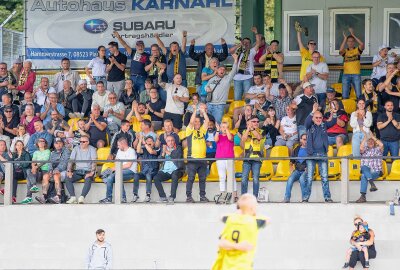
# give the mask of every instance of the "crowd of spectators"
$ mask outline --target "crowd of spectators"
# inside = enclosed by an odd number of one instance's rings
[[[151,189],[154,182],[162,202],[175,201],[178,181],[187,172],[186,194],[188,202],[193,202],[192,185],[198,177],[201,202],[208,202],[206,195],[206,178],[212,162],[200,160],[207,157],[234,158],[234,146],[242,146],[244,160],[242,170],[241,193],[247,193],[250,171],[253,179],[253,195],[258,196],[261,158],[266,150],[275,146],[288,146],[290,156],[303,158],[293,162],[294,170],[290,176],[284,200],[289,203],[293,181],[300,180],[302,189],[302,201],[307,202],[310,197],[315,166],[318,162],[325,201],[332,202],[329,188],[327,160],[306,160],[310,156],[326,157],[329,145],[341,146],[350,142],[354,156],[398,155],[400,134],[400,83],[398,57],[385,45],[381,46],[373,61],[373,71],[370,79],[361,81],[360,60],[364,45],[351,28],[344,34],[340,52],[344,60],[343,88],[341,94],[328,85],[329,69],[322,54],[315,50],[317,43],[310,39],[304,47],[300,28],[298,38],[302,61],[299,84],[287,84],[283,73],[284,55],[279,50],[279,40],[272,40],[269,45],[253,26],[255,44],[247,36],[230,49],[221,38],[221,52],[217,53],[211,43],[207,43],[203,52],[195,51],[195,40],[190,40],[189,55],[197,64],[195,83],[197,92],[190,95],[187,86],[186,62],[185,58],[187,31],[182,32],[182,43],[172,42],[167,48],[158,34],[148,54],[144,42],[137,39],[134,49],[115,31],[116,40],[108,44],[109,57],[104,46],[98,46],[98,56],[90,61],[86,69],[87,79],[82,79],[78,73],[70,69],[70,59],[61,59],[61,69],[50,82],[47,77],[41,77],[39,86],[34,88],[36,77],[31,61],[16,60],[9,71],[5,63],[0,63],[0,160],[34,161],[30,163],[15,163],[13,198],[16,202],[18,180],[27,178],[27,195],[22,204],[32,203],[34,193],[42,193],[34,198],[41,203],[49,202],[62,203],[63,182],[70,196],[67,203],[83,203],[98,172],[96,167],[97,149],[110,146],[109,159],[133,161],[123,163],[123,181],[134,179],[133,202],[139,201],[139,180],[146,180],[146,202],[151,201]],[[216,163],[220,181],[220,190],[237,200],[234,161],[219,159]],[[362,163],[362,182],[360,203],[366,201],[367,182],[371,182],[371,191],[378,190],[373,182],[382,172],[381,160],[365,159]],[[111,203],[115,169],[111,168],[101,176],[107,188],[106,195],[99,203]],[[234,101],[245,101],[245,105],[235,108],[232,119],[225,118],[231,82],[234,86]],[[351,86],[356,90],[357,106],[355,112],[346,112],[342,101],[349,98]],[[73,183],[84,178],[84,187],[79,197],[75,195]],[[230,53],[233,59],[232,69],[228,72],[223,62]],[[172,179],[171,192],[166,196],[162,182]],[[131,61],[129,79],[125,78],[128,57]],[[182,158],[187,150],[188,163],[168,159]],[[0,181],[5,177],[3,162],[0,168]],[[254,65],[262,65],[263,72],[255,73]],[[140,170],[136,159],[155,160],[140,162]],[[119,50],[120,44],[126,49],[126,55]],[[352,140],[348,130],[348,124],[352,129]],[[42,183],[41,191],[37,186],[38,181]],[[166,159],[159,165],[158,158]],[[122,202],[126,202],[125,190]]]

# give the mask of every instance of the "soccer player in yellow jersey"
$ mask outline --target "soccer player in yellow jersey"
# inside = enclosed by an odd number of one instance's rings
[[[211,270],[249,270],[253,269],[253,261],[257,244],[258,230],[266,225],[266,219],[261,217],[256,217],[256,211],[257,201],[255,196],[247,193],[240,197],[237,204],[239,209],[236,213],[223,217],[223,221],[225,226],[220,237],[218,255],[216,260]]]
[[[343,35],[344,39],[340,47],[339,53],[344,59],[343,73],[342,82],[342,95],[343,99],[348,99],[350,92],[350,87],[352,84],[358,98],[361,94],[361,77],[360,72],[361,68],[360,63],[360,57],[364,49],[364,43],[360,39],[356,37],[352,28],[349,28],[350,35],[348,37],[345,31],[343,31]],[[355,42],[358,42],[358,47],[355,47]],[[347,50],[345,46],[347,42]]]

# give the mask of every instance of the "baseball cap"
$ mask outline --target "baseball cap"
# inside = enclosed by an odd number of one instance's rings
[[[57,137],[55,139],[55,143],[59,142],[63,142],[63,140],[61,138]]]
[[[20,58],[16,58],[13,62],[13,64],[22,64],[23,63],[21,59]]]
[[[144,42],[142,40],[138,40],[137,42],[136,40],[136,44],[137,46],[140,45],[144,46]]]
[[[378,51],[382,51],[380,50],[387,48],[385,49],[391,50],[391,47],[390,47],[385,44],[384,44],[380,46]]]
[[[334,88],[331,87],[327,87],[327,88],[326,92],[329,93],[335,93],[336,92]]]
[[[85,84],[87,84],[87,80],[85,79],[81,79],[80,81],[79,79],[78,85]]]
[[[311,82],[305,82],[303,85],[303,89],[304,89],[311,86],[312,87],[316,85],[309,83]]]

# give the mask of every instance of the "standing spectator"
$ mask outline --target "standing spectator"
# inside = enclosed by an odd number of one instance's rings
[[[312,157],[326,158],[328,150],[328,136],[325,125],[323,122],[323,118],[322,114],[318,109],[318,105],[316,102],[313,106],[312,112],[307,117],[305,122],[305,126],[307,131],[307,156]],[[316,160],[312,159],[308,159],[306,163],[307,167],[307,180],[304,186],[304,191],[303,198],[302,202],[308,202],[311,194],[312,188],[312,183],[314,175],[315,165],[318,164],[319,169],[319,173],[321,177],[323,194],[325,201],[329,203],[332,202],[331,196],[329,188],[328,173],[328,164],[327,160],[323,159]]]
[[[204,68],[211,68],[211,59],[216,58],[213,60],[215,63],[215,59],[219,62],[224,61],[228,56],[228,48],[225,39],[221,38],[221,42],[222,52],[217,54],[214,49],[214,45],[211,43],[207,43],[204,47],[204,52],[195,52],[195,39],[192,39],[190,43],[189,53],[189,57],[193,60],[197,62],[197,67],[196,71],[195,84],[197,87],[197,93],[201,93],[200,89],[203,81],[204,81],[202,73],[204,73]]]
[[[306,200],[307,196],[305,192],[306,187],[305,186],[307,174],[306,168],[307,169],[306,159],[307,155],[307,135],[303,134],[300,138],[300,145],[296,146],[293,151],[291,155],[293,157],[299,157],[305,159],[294,159],[289,162],[294,166],[294,170],[291,173],[287,181],[285,194],[284,197],[284,203],[289,203],[290,201],[292,188],[295,181],[299,181],[302,195],[302,200]]]
[[[67,202],[68,204],[72,204],[76,203],[83,204],[86,196],[89,192],[91,187],[91,184],[94,178],[96,170],[96,166],[97,154],[96,150],[93,146],[89,145],[89,140],[88,136],[83,135],[80,139],[80,145],[76,146],[73,150],[70,157],[67,169],[66,183],[66,187],[71,197]],[[75,195],[75,191],[73,183],[83,179],[84,179],[84,186],[81,195],[77,201]],[[78,162],[80,161],[87,161],[85,162]],[[92,160],[93,162],[88,161]],[[75,168],[72,167],[75,165]]]
[[[265,54],[267,49],[267,45],[265,39],[265,37],[261,35],[260,42],[257,52],[254,58],[254,63],[256,67],[264,66],[258,60]],[[252,31],[256,37],[258,35],[258,31],[256,27],[254,27],[253,26]]]
[[[2,96],[2,95],[7,94],[9,90],[9,85],[15,85],[16,83],[16,79],[12,77],[12,76],[7,70],[7,64],[3,62],[1,62],[0,65],[0,100]]]
[[[101,113],[102,112],[104,111],[104,107],[108,104],[109,100],[108,97],[110,93],[110,91],[106,90],[106,89],[103,82],[101,81],[100,81],[96,83],[96,90],[93,94],[92,99],[92,104],[96,104],[100,106]]]
[[[152,44],[150,48],[151,50],[151,55],[146,63],[145,69],[148,73],[148,78],[151,79],[152,83],[157,89],[157,90],[161,90],[159,86],[158,85],[158,79],[159,71],[162,69],[166,69],[166,59],[165,55],[161,54],[160,51],[160,47],[156,44]]]
[[[122,165],[122,181],[127,181],[133,178],[137,171],[137,161],[136,163],[137,156],[135,150],[128,145],[127,138],[122,137],[117,140],[118,147],[118,151],[116,155],[115,160],[131,160],[133,161],[123,162]],[[106,192],[106,198],[99,201],[99,203],[112,203],[113,185],[115,183],[115,179],[116,175],[115,169],[114,167],[109,169],[113,172],[108,177],[103,180],[107,187]],[[122,202],[125,203],[127,202],[125,189],[122,183]],[[133,201],[134,203],[137,199],[135,201],[135,193]]]
[[[88,88],[87,85],[87,81],[85,80],[80,80],[77,87],[75,92],[71,95],[69,97],[72,101],[72,105],[73,109],[72,116],[78,118],[82,118],[88,116],[90,112],[90,110],[92,103],[92,97],[94,93],[94,91],[93,90]]]
[[[392,101],[394,106],[393,111],[397,113],[400,113],[400,91],[399,93],[400,85],[400,77],[396,74],[398,74],[398,70],[396,69],[392,72],[387,74],[386,79],[383,83],[378,86],[379,87],[383,86],[385,87],[384,91],[378,92],[378,99],[380,104],[378,105],[384,105],[386,101],[390,100],[391,101]],[[381,77],[384,78],[386,77]]]
[[[166,202],[173,203],[176,198],[176,192],[178,185],[179,179],[183,176],[184,172],[184,163],[181,159],[183,158],[183,154],[181,146],[176,143],[174,136],[169,135],[165,138],[166,142],[162,147],[161,158],[166,159],[160,169],[154,177],[153,180],[159,194],[160,200],[162,202]],[[166,180],[172,179],[171,188],[171,192],[168,198],[165,193],[161,182],[168,181]],[[169,159],[176,159],[173,161],[167,160]]]
[[[155,130],[160,130],[161,128],[165,110],[165,102],[159,98],[159,95],[157,89],[153,86],[150,90],[150,99],[146,104],[147,111],[151,118],[152,124]]]
[[[104,118],[104,117],[100,115],[100,106],[97,104],[93,104],[92,107],[91,113],[85,125],[85,131],[87,131],[90,135],[90,144],[91,146],[99,148],[104,147],[107,143],[106,134],[107,122]]]
[[[266,96],[265,93],[260,93],[258,94],[257,95],[257,100],[254,104],[253,114],[257,116],[260,121],[261,122],[265,120],[268,116],[268,110],[271,106],[271,104],[270,102],[266,100]],[[274,108],[274,113],[275,113],[277,113],[276,112]],[[275,114],[274,115],[275,118]]]
[[[174,132],[173,122],[170,120],[168,119],[164,121],[164,133],[161,134],[157,139],[156,143],[156,147],[162,149],[167,143],[166,139],[167,139],[168,136],[170,136],[174,137],[174,141],[178,146],[180,143],[179,135]]]
[[[119,98],[119,102],[123,103],[126,109],[126,111],[128,111],[132,109],[132,105],[133,101],[137,99],[137,98],[133,90],[133,84],[132,80],[128,79],[125,82],[125,88],[123,92],[121,94]]]
[[[259,128],[259,121],[256,116],[252,116],[247,121],[247,129],[243,133],[241,139],[241,144],[244,150],[244,157],[250,160],[243,160],[243,168],[241,186],[241,194],[244,194],[248,192],[248,186],[249,174],[251,170],[253,177],[253,194],[257,199],[259,190],[259,179],[261,164],[260,158],[262,157],[263,145],[262,147],[261,141],[263,136],[263,132]]]
[[[29,140],[30,136],[27,132],[26,127],[25,125],[21,124],[19,124],[17,128],[17,132],[16,137],[13,138],[10,149],[11,152],[15,152],[15,145],[17,141],[19,141],[23,142],[24,147],[26,146]]]
[[[312,54],[312,58],[313,62],[307,67],[307,72],[305,78],[312,84],[314,84],[314,88],[315,94],[321,107],[325,104],[327,87],[327,80],[329,75],[329,71],[328,67],[326,63],[320,61],[321,56],[319,52],[315,51]]]
[[[379,114],[377,120],[377,128],[379,129],[382,143],[384,144],[383,156],[387,156],[389,152],[390,155],[396,157],[399,153],[399,147],[400,131],[399,133],[400,125],[400,114],[393,112],[393,101],[386,101],[384,109],[385,108],[386,112]]]
[[[8,149],[9,149],[5,140],[1,139],[0,140],[0,161],[2,161],[2,163],[0,163],[0,183],[4,180],[5,176],[5,167],[4,162],[9,161],[7,160],[11,159]],[[0,191],[0,194],[4,195],[4,188],[1,193]]]
[[[123,104],[123,103],[117,101],[118,99],[117,94],[113,92],[108,95],[108,100],[109,100],[108,104],[105,105],[104,110],[103,117],[107,119],[107,130],[109,134],[110,137],[116,133],[120,128],[121,124],[121,119],[122,121],[125,117],[125,108]]]
[[[388,64],[390,64],[394,63],[396,59],[398,59],[396,54],[394,53],[388,56],[388,52],[392,49],[391,48],[385,45],[381,45],[378,50],[378,54],[374,55],[372,62],[373,71],[372,72],[371,77],[373,85],[375,88],[377,86],[381,77],[386,76],[386,68]]]
[[[77,71],[72,71],[70,68],[70,60],[67,58],[63,58],[61,61],[61,71],[55,74],[53,83],[53,87],[54,87],[57,93],[63,91],[64,87],[63,82],[67,80],[71,81],[71,86],[74,90],[78,84],[79,80],[81,79]]]
[[[167,93],[167,97],[165,109],[164,114],[164,120],[168,119],[172,120],[173,123],[177,133],[179,132],[182,127],[183,120],[182,119],[184,112],[184,103],[189,101],[189,92],[187,88],[182,84],[182,77],[179,73],[174,76],[173,83],[166,83],[161,81],[161,76],[164,72],[164,70],[160,70],[159,77],[159,84]]]
[[[15,148],[12,152],[12,160],[16,162],[13,167],[13,201],[15,204],[17,196],[18,180],[22,180],[27,179],[27,172],[31,167],[31,163],[23,161],[31,161],[31,157],[29,153],[25,150],[25,144],[21,141],[17,141],[15,144]],[[0,190],[0,194],[4,194],[5,193]],[[17,162],[21,160],[21,163]]]
[[[25,110],[21,118],[20,123],[21,124],[25,125],[26,127],[27,132],[31,135],[34,133],[35,133],[34,124],[36,121],[41,121],[41,120],[38,116],[34,115],[34,110],[32,105],[27,105],[25,108]]]
[[[329,112],[331,109],[330,105],[332,101],[337,101],[340,109],[344,109],[344,107],[342,101],[336,98],[336,90],[331,87],[327,87],[326,92],[326,99],[324,104],[319,103],[322,108],[321,107],[321,112],[324,114]]]
[[[18,79],[17,86],[15,87],[10,87],[12,86],[8,87],[13,90],[17,90],[18,92],[13,91],[13,94],[14,100],[22,100],[24,91],[31,92],[33,92],[33,88],[36,80],[36,73],[31,69],[32,67],[32,62],[30,61],[24,61],[23,64],[23,68],[20,74]]]
[[[347,123],[349,122],[349,118],[347,114],[344,110],[339,108],[339,105],[337,101],[333,101],[330,105],[331,111],[325,114],[323,120],[325,123],[328,136],[328,142],[330,146],[336,144],[337,150],[348,141],[347,128]]]
[[[386,65],[386,75],[381,77],[377,86],[376,85],[376,90],[378,94],[379,111],[381,112],[384,111],[383,107],[388,97],[381,97],[383,96],[381,95],[387,94],[387,96],[390,96],[383,90],[392,88],[396,84],[398,76],[398,69],[397,69],[395,64],[390,63]],[[389,81],[387,79],[390,77]]]
[[[209,123],[207,131],[205,135],[206,145],[206,158],[214,158],[216,153],[216,143],[215,139],[216,131],[216,124],[214,120],[210,120],[209,118]],[[211,168],[211,166],[214,161],[207,161],[209,171]]]
[[[13,62],[12,67],[9,71],[10,75],[14,78],[12,79],[18,80],[19,77],[23,67],[23,63],[20,57],[17,57]],[[17,83],[13,84],[14,85]]]
[[[35,150],[32,157],[32,161],[37,161],[39,162],[34,162],[30,165],[32,166],[30,170],[27,170],[27,194],[25,199],[20,204],[32,204],[32,193],[36,193],[39,192],[39,188],[36,185],[36,183],[43,180],[44,186],[48,181],[48,176],[47,172],[49,171],[49,164],[44,161],[48,161],[51,153],[49,149],[47,141],[43,138],[39,138],[36,144],[37,150]]]
[[[259,59],[259,63],[264,65],[264,70],[265,74],[269,75],[272,83],[276,83],[278,82],[278,78],[283,78],[283,69],[284,55],[279,50],[279,41],[277,40],[272,40],[266,50],[265,54]]]
[[[298,96],[293,100],[292,104],[292,108],[296,110],[296,121],[299,138],[302,134],[306,133],[305,121],[309,114],[313,111],[313,107],[315,107],[316,102],[318,106],[318,99],[313,95],[314,91],[313,87],[314,85],[306,81],[303,85],[304,93]]]
[[[134,140],[135,142],[136,137],[134,132],[131,128],[130,130],[130,122],[125,119],[121,121],[121,127],[119,131],[114,134],[110,143],[110,154],[108,158],[108,159],[112,160],[116,156],[118,149],[118,142],[120,138],[125,138],[129,147],[132,147]]]
[[[49,81],[48,77],[41,77],[40,83],[39,86],[33,93],[35,97],[36,103],[41,106],[44,106],[45,103],[49,103],[49,94],[52,93],[56,93],[56,91],[53,87],[49,86]]]
[[[280,135],[276,137],[276,141],[275,145],[278,146],[286,146],[289,148],[289,152],[291,153],[293,149],[293,148],[299,141],[299,137],[297,130],[296,117],[295,112],[291,106],[286,107],[287,116],[283,117],[280,123],[279,133]]]
[[[238,197],[237,192],[237,186],[235,177],[234,154],[234,138],[232,134],[229,129],[228,123],[222,121],[221,125],[217,125],[217,131],[214,138],[216,143],[216,151],[215,158],[217,158],[216,164],[218,170],[220,191],[221,193],[216,201],[218,203],[220,199],[226,201],[230,201],[232,194],[234,198],[234,202],[237,202]],[[221,198],[223,193],[227,192],[225,198]]]
[[[78,112],[78,100],[73,97],[76,97],[75,93],[71,86],[71,82],[69,80],[65,80],[63,83],[64,87],[62,91],[58,93],[58,101],[63,107],[65,111],[65,116],[66,114],[69,118],[73,118],[77,116],[74,113],[74,111]]]
[[[377,136],[377,138],[380,138],[379,131],[377,128],[378,105],[378,97],[375,91],[374,90],[373,84],[371,79],[364,79],[362,83],[364,91],[363,92],[363,96],[365,103],[365,107],[372,115],[372,124],[370,127],[371,132],[375,132]]]
[[[271,104],[268,108],[267,113],[267,117],[263,123],[262,129],[263,129],[265,136],[266,134],[265,147],[267,149],[274,146],[275,146],[277,139],[278,134],[279,136],[280,124],[281,126],[281,121],[277,119],[276,115],[276,111],[275,109]]]
[[[105,241],[105,231],[102,229],[98,229],[96,232],[96,241],[89,247],[88,252],[86,258],[86,269],[112,269],[112,260],[113,254],[111,245]]]
[[[266,99],[270,101],[272,106],[276,109],[276,115],[278,120],[281,120],[285,115],[286,117],[286,107],[292,103],[293,95],[292,88],[284,81],[279,85],[279,95],[277,96],[271,95],[270,87],[266,85]],[[267,75],[265,78],[269,78]]]
[[[58,114],[60,118],[64,118],[66,114],[65,115],[65,110],[63,105],[59,103],[58,102],[58,98],[56,93],[51,93],[50,95],[49,93],[49,98],[50,102],[49,103],[44,105],[41,109],[40,119],[42,120],[45,125],[49,122],[51,121],[51,112],[55,110]]]
[[[360,39],[356,37],[353,29],[349,28],[350,35],[347,37],[345,31],[343,31],[343,35],[344,39],[340,47],[339,53],[344,59],[343,72],[342,83],[343,87],[342,92],[343,99],[348,99],[351,85],[353,85],[356,93],[356,97],[360,97],[361,93],[360,57],[364,49],[364,43]],[[358,47],[355,47],[355,42],[358,42]],[[345,45],[347,42],[347,49],[345,49]]]
[[[224,110],[228,96],[231,82],[237,71],[237,54],[232,55],[234,61],[232,69],[229,74],[226,74],[225,66],[220,65],[217,70],[216,76],[210,79],[206,86],[206,90],[208,94],[211,94],[211,98],[208,102],[208,109],[210,114],[213,115],[217,123],[221,123],[222,118],[224,113]]]
[[[186,68],[186,60],[185,56],[187,39],[187,31],[182,31],[182,41],[181,48],[177,42],[171,42],[168,50],[157,33],[154,35],[157,41],[158,46],[160,47],[164,55],[166,55],[167,59],[166,72],[168,80],[168,83],[173,83],[175,80],[175,76],[179,74],[181,77],[182,83],[181,81],[182,86],[187,87]],[[160,71],[159,76],[160,78]]]
[[[106,72],[108,73],[107,80],[107,84],[106,89],[110,92],[115,92],[119,96],[121,91],[124,89],[125,77],[125,71],[127,60],[127,56],[119,51],[119,47],[117,42],[113,41],[108,44],[111,55],[106,61]]]
[[[53,136],[45,130],[42,121],[37,121],[34,123],[35,133],[31,135],[28,142],[26,146],[27,151],[32,155],[38,148],[37,149],[37,144],[39,139],[45,139],[47,143],[47,146],[52,146]]]
[[[209,123],[209,119],[206,113],[203,114],[205,119],[203,125],[201,125],[200,119],[197,115],[197,110],[196,106],[193,106],[193,113],[191,117],[190,123],[186,129],[186,137],[188,148],[188,156],[189,160],[187,163],[187,170],[188,178],[186,188],[186,195],[187,197],[186,202],[194,203],[195,202],[192,196],[192,187],[197,173],[199,179],[200,197],[200,202],[210,202],[206,196],[206,181],[207,165],[207,161],[199,160],[200,159],[206,158],[206,145],[205,136]]]
[[[152,136],[148,136],[144,137],[140,135],[138,138],[139,143],[137,145],[136,150],[138,155],[140,159],[147,160],[155,160],[153,161],[140,161],[141,169],[140,173],[136,172],[134,176],[134,198],[136,195],[138,199],[139,180],[146,180],[146,196],[143,202],[150,202],[151,196],[152,180],[157,173],[159,168],[159,165],[157,160],[160,153],[160,149],[155,147],[155,141]]]
[[[207,101],[207,94],[206,87],[210,79],[214,77],[217,73],[217,70],[219,66],[219,62],[218,59],[213,57],[209,60],[208,67],[204,67],[202,70],[201,75],[201,85],[198,86],[197,93],[202,103],[206,103]]]
[[[18,116],[13,114],[13,111],[11,107],[6,107],[4,110],[5,117],[0,118],[0,133],[4,135],[9,137],[12,140],[17,134],[17,127],[19,123],[19,119]]]
[[[352,154],[356,157],[360,156],[360,144],[364,138],[364,134],[369,134],[371,125],[373,120],[371,112],[366,109],[365,99],[361,98],[357,102],[357,110],[351,114],[350,121],[350,125],[353,129],[352,144]]]
[[[361,184],[360,189],[361,197],[355,202],[362,203],[366,202],[366,197],[368,182],[371,186],[370,191],[373,192],[378,190],[374,182],[378,178],[382,175],[382,158],[380,158],[383,154],[384,146],[381,141],[376,138],[372,133],[368,134],[364,131],[364,137],[362,141],[361,140],[360,150],[362,157],[366,157],[366,159],[361,159]],[[368,159],[368,157],[378,157],[374,159]]]
[[[97,52],[97,57],[93,58],[89,63],[85,69],[86,74],[91,86],[95,86],[97,82],[102,81],[106,88],[107,79],[106,64],[106,50],[105,46],[100,46],[98,47]],[[91,74],[90,72],[91,69]]]
[[[25,92],[24,95],[24,99],[21,103],[19,109],[19,115],[22,117],[23,114],[27,105],[32,105],[34,109],[34,113],[39,117],[40,117],[40,112],[42,105],[37,104],[33,99],[33,95],[32,92]]]

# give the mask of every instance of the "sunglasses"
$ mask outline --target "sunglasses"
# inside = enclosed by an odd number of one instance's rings
[[[2,70],[6,70],[6,68],[0,68]]]
[[[88,141],[80,141],[80,143],[88,143]]]
[[[311,45],[317,45],[317,43],[313,42],[308,43]]]
[[[178,88],[176,88],[174,94],[177,94],[178,92]]]
[[[45,141],[44,140],[40,140],[37,142],[41,143],[45,143]]]
[[[12,113],[12,111],[5,111],[5,113]]]
[[[322,117],[314,117],[317,119],[322,119]]]

